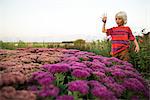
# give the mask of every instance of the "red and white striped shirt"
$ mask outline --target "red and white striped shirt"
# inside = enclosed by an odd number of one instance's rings
[[[115,27],[108,29],[107,30],[107,36],[111,35],[112,39],[111,41],[112,43],[111,54],[114,55],[122,51],[123,50],[127,49],[128,48],[129,48],[130,43],[129,45],[129,40],[132,41],[136,38],[134,37],[130,28],[126,26],[118,26],[120,27]]]

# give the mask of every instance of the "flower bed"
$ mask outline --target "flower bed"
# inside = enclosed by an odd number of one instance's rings
[[[109,58],[98,55],[96,55],[93,53],[76,50],[56,49],[39,49],[33,48],[35,49],[21,49],[14,51],[1,50],[0,55],[4,56],[1,60],[2,65],[0,65],[1,73],[0,73],[2,81],[0,84],[1,89],[8,86],[12,86],[16,89],[25,90],[35,94],[37,99],[41,100],[45,99],[67,100],[77,100],[81,99],[90,100],[100,99],[105,100],[130,99],[149,99],[149,92],[148,85],[142,77],[138,72],[130,63],[122,61],[118,59],[113,57]],[[16,64],[12,63],[9,64],[7,59],[9,59],[9,62],[18,61]],[[17,65],[22,66],[21,68]],[[9,65],[8,67],[5,65]],[[7,100],[7,98],[3,99]]]

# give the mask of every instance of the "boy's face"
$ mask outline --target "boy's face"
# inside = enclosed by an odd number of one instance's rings
[[[116,17],[115,20],[118,26],[123,26],[124,25],[124,21],[122,17]]]

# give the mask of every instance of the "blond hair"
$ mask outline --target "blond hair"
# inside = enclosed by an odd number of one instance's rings
[[[125,25],[127,22],[127,16],[126,12],[122,11],[121,11],[119,12],[115,15],[115,19],[117,17],[121,17],[123,20]]]

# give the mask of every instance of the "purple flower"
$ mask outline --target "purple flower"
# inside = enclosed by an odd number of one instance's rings
[[[28,90],[33,91],[38,91],[38,90],[37,86],[33,85],[34,86],[30,86],[29,85]]]
[[[132,72],[134,71],[129,71],[125,70],[124,73],[128,76],[126,77],[134,78],[138,79],[138,80],[144,84],[145,84],[145,82],[141,75],[138,73]]]
[[[140,100],[139,96],[133,96],[132,95],[131,100]]]
[[[76,53],[75,52],[75,56],[82,55],[84,55],[88,53],[89,52],[81,51]]]
[[[109,91],[106,87],[102,86],[98,86],[98,87],[93,88],[91,91],[92,94],[97,97],[103,100],[115,100],[118,99],[114,96],[113,92]]]
[[[102,83],[106,83],[106,84],[110,83],[114,83],[115,81],[113,77],[109,76],[107,77],[106,77],[100,80]]]
[[[52,96],[56,97],[59,93],[59,88],[54,86],[55,85],[50,85],[43,87],[42,90],[39,91],[38,95],[43,97]]]
[[[129,66],[125,66],[124,69],[125,70],[133,71],[136,72],[136,68],[135,70],[134,68]]]
[[[99,81],[91,80],[89,82],[88,80],[88,85],[91,85],[89,86],[93,88],[103,86]]]
[[[34,72],[32,78],[33,76],[33,80],[39,81],[37,82],[41,85],[47,85],[52,83],[55,79],[53,75],[51,73],[47,72],[39,71],[41,72]]]
[[[68,62],[68,63],[73,61],[77,62],[81,60],[80,59],[74,56],[72,57],[68,57],[64,58],[63,62],[64,60],[64,62]]]
[[[77,55],[77,59],[78,58],[83,61],[88,61],[90,58],[88,56],[84,55]]]
[[[140,100],[139,96],[133,96],[132,95],[131,100]]]
[[[123,84],[123,86],[130,90],[132,90],[136,92],[143,92],[145,88],[144,86],[138,79],[134,78],[128,78],[130,79],[126,79]]]
[[[78,66],[70,66],[69,68],[73,70],[78,69],[82,69],[82,67]]]
[[[80,80],[76,80],[78,81],[73,81],[68,83],[68,89],[71,91],[78,91],[82,94],[84,95],[88,94],[89,88],[86,81]]]
[[[46,77],[53,77],[53,75],[51,73],[42,71],[38,71],[40,72],[34,72],[32,75],[34,80],[38,80],[43,78]]]
[[[51,77],[44,77],[46,78],[42,77],[44,78],[38,80],[38,83],[41,85],[48,85],[52,83],[55,79],[52,75]]]
[[[90,58],[100,60],[98,61],[102,61],[105,57],[104,57],[100,55],[96,55],[94,56],[89,56]]]
[[[63,64],[59,63],[61,64],[57,63],[59,64],[51,64],[51,66],[49,66],[48,71],[52,72],[50,73],[55,73],[68,72],[69,70],[69,65],[67,64]]]
[[[62,94],[64,88],[65,89],[66,87],[60,84],[68,85],[67,86],[67,91],[82,93],[80,94],[85,95],[86,99],[90,99],[88,95],[91,95],[91,98],[95,99],[110,100],[122,99],[123,93],[129,92],[135,93],[130,95],[131,99],[133,99],[132,96],[140,94],[139,98],[135,97],[133,98],[138,99],[142,97],[149,97],[148,95],[149,91],[148,86],[145,81],[142,77],[140,73],[133,67],[133,65],[127,62],[118,59],[114,57],[109,58],[107,57],[100,56],[93,53],[86,52],[77,50],[55,49],[49,50],[51,49],[35,49],[34,51],[42,54],[43,51],[48,52],[51,54],[54,52],[59,52],[59,53],[55,55],[62,60],[60,62],[56,64],[46,64],[42,66],[42,71],[37,72],[33,73],[33,77],[32,79],[39,83],[40,88],[35,86],[27,88],[42,97],[52,96],[53,97],[57,100],[72,100],[75,98],[72,96]],[[72,81],[74,77],[86,79],[87,77],[88,81],[84,80],[80,80]],[[56,84],[61,87],[60,91],[61,95],[59,95],[59,88],[54,86],[53,84]],[[66,77],[63,75],[70,75],[70,71],[72,76]],[[55,83],[54,81],[56,76],[57,79]],[[93,79],[91,78],[95,78],[95,80]],[[57,55],[60,54],[61,52],[61,55]],[[127,94],[129,97],[128,93]]]
[[[83,69],[75,69],[71,74],[76,77],[79,78],[86,78],[90,76],[90,73]]]
[[[79,52],[79,50],[72,49],[66,50],[68,49],[65,49],[61,51],[66,54],[76,54],[74,53]]]
[[[87,52],[85,53],[89,56],[94,56],[96,54],[91,52]]]
[[[99,72],[98,71],[96,72],[91,73],[97,76],[95,77],[98,77],[98,79],[102,79],[106,77],[105,73]]]
[[[32,77],[36,80],[41,78],[46,75],[47,76],[48,75],[47,72],[39,71],[40,72],[36,72],[32,73]]]
[[[125,75],[124,71],[122,71],[116,70],[118,71],[113,71],[112,74],[113,76],[122,78],[126,77],[126,73]]]
[[[130,63],[126,61],[123,61],[122,64],[129,67],[133,67],[134,66]]]
[[[106,65],[98,60],[96,59],[95,59],[92,61],[94,65],[95,63],[101,65],[102,67],[106,67]]]
[[[86,66],[90,67],[92,64],[92,62],[88,61],[82,61],[82,64],[83,62]]]
[[[106,67],[105,69],[105,73],[108,73],[113,71],[112,67],[108,68],[110,67]]]
[[[117,70],[126,71],[133,71],[135,73],[139,73],[136,71],[137,70],[132,67],[124,65],[114,65],[110,68],[113,70]]]
[[[87,66],[83,63],[76,62],[71,65],[73,66],[78,66],[83,68],[87,68]]]
[[[101,63],[103,63],[108,67],[110,67],[112,64],[112,62],[110,62],[105,59],[101,61],[103,62]]]
[[[82,68],[85,70],[90,73],[94,72],[91,70],[93,69],[88,68]]]
[[[109,58],[107,58],[107,61],[112,62],[117,62],[119,64],[123,63],[124,61],[121,60],[117,58],[113,57]]]
[[[44,64],[42,67],[42,68],[47,69],[52,66],[50,65],[52,64]]]
[[[120,97],[125,90],[126,90],[124,86],[116,83],[109,83],[107,84],[106,84],[108,88],[112,90],[118,98],[119,97]]]
[[[96,68],[92,67],[91,69],[95,72],[99,71],[100,72],[105,73],[106,69],[104,68]]]
[[[94,71],[98,71],[105,72],[107,70],[104,68],[107,68],[102,65],[101,64],[92,62],[92,66],[89,67]]]
[[[58,100],[74,100],[74,97],[69,95],[62,95],[64,96],[59,96],[55,99]]]
[[[124,69],[126,67],[123,65],[115,65],[111,66],[111,69]]]

